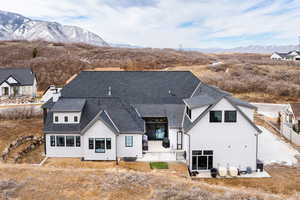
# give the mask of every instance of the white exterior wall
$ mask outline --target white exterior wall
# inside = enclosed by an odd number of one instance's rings
[[[0,96],[3,96],[4,95],[3,92],[2,93],[4,87],[8,87],[9,89],[9,96],[12,92],[12,88],[5,82],[3,82],[0,86]]]
[[[54,112],[53,115],[53,123],[56,124],[62,124],[60,123],[66,124],[70,124],[79,123],[80,121],[81,113],[79,112]],[[64,122],[64,117],[67,116],[68,116],[68,122]],[[74,119],[75,116],[79,117],[78,118],[78,122],[75,122]],[[58,122],[56,122],[54,121],[56,116],[58,116]]]
[[[191,110],[191,115],[192,119],[191,120],[193,121],[199,117],[202,112],[203,114],[203,111],[207,109],[208,106],[203,106],[205,107],[195,108]]]
[[[29,96],[35,97],[37,93],[37,82],[35,77],[33,85],[27,86],[20,86],[20,95]]]
[[[61,147],[57,146],[53,147],[50,145],[50,136],[55,136],[56,139],[56,136],[80,136],[80,134],[46,134],[46,156],[51,157],[82,157],[83,153],[83,137],[81,137],[81,145],[80,147],[76,147],[76,140],[74,137],[74,143],[75,141],[74,147],[65,147],[67,146]],[[65,142],[66,144],[66,139]]]
[[[142,135],[140,134],[119,134],[117,138],[117,153],[118,157],[136,157],[141,158],[142,156]],[[133,136],[133,147],[125,147],[125,136]]]
[[[95,123],[95,124],[86,131],[83,136],[83,156],[85,160],[116,160],[116,134],[110,129],[101,121],[100,120],[96,122]],[[105,153],[97,153],[96,154],[95,149],[89,149],[89,138],[111,138],[111,148],[112,149],[108,150],[106,148]]]
[[[190,159],[189,161],[190,165],[190,169],[192,169],[191,154],[191,150],[213,150],[213,167],[217,167],[222,166],[226,167],[231,166],[237,167],[244,170],[249,166],[254,170],[256,169],[256,137],[255,135],[257,132],[241,114],[237,112],[237,123],[224,123],[224,110],[236,110],[226,99],[222,99],[212,110],[218,110],[223,111],[222,123],[209,123],[209,113],[200,120],[188,133],[190,136]]]

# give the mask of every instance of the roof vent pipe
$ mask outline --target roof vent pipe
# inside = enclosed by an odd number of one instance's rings
[[[109,86],[108,89],[108,96],[111,96],[111,86]]]

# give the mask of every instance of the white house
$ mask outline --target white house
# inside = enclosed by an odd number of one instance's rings
[[[284,137],[289,140],[293,143],[299,146],[300,146],[300,103],[289,103],[280,113],[281,117],[280,118],[280,130]]]
[[[33,73],[31,69],[27,68],[1,68],[0,71],[0,97],[3,96],[26,96],[35,97],[37,92],[37,81],[35,73]]]
[[[236,167],[243,171],[249,168],[256,170],[258,148],[257,144],[260,131],[253,122],[253,115],[255,107],[248,103],[235,98],[228,93],[217,88],[203,83],[190,72],[142,71],[84,71],[63,88],[59,98],[52,98],[43,105],[44,113],[44,131],[46,138],[45,154],[50,157],[77,157],[86,160],[116,160],[120,158],[142,161],[181,161],[186,163],[191,171],[199,171],[219,167]]]
[[[292,61],[296,61],[300,60],[300,51],[299,51],[293,50],[295,51],[291,51],[287,53],[281,53],[275,52],[271,55],[271,59],[274,60],[279,60]]]
[[[59,94],[62,88],[57,87],[54,85],[50,85],[45,91],[42,96],[41,101],[41,102],[45,102],[44,103],[48,101],[56,95]]]

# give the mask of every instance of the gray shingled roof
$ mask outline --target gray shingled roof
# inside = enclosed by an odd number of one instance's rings
[[[80,133],[101,111],[105,111],[109,116],[109,117],[116,126],[120,133],[144,133],[144,120],[139,117],[134,108],[129,105],[122,102],[119,98],[109,97],[104,97],[100,98],[87,98],[86,103],[82,111],[81,119],[79,124],[53,124],[53,110],[52,108],[47,116],[45,123],[44,130],[47,133],[53,132],[58,133],[75,132]],[[72,100],[72,98],[67,98],[63,100],[65,101]],[[102,119],[105,120],[105,117],[102,116]],[[110,122],[106,121],[108,124]]]
[[[256,108],[248,103],[230,96],[231,94],[220,89],[203,83],[189,72],[163,72],[161,71],[149,72],[134,71],[130,72],[119,72],[115,71],[111,72],[102,72],[81,72],[76,78],[63,88],[61,99],[54,106],[51,101],[42,107],[51,108],[45,124],[45,132],[81,132],[87,127],[96,119],[100,119],[106,123],[114,132],[123,133],[144,133],[145,121],[141,118],[146,117],[167,117],[170,128],[183,128],[187,131],[191,129],[211,108],[223,98],[226,98],[236,107],[239,112],[243,112],[237,106],[252,108]],[[72,110],[74,105],[78,111],[82,107],[82,115],[80,124],[52,124],[52,112],[62,110]],[[189,120],[184,112],[185,108],[185,103],[192,108],[204,106],[209,106],[193,123]],[[257,128],[250,119],[247,119],[253,127]],[[108,95],[109,87],[111,88],[111,96]],[[85,106],[82,106],[83,99],[85,99]]]
[[[210,105],[214,104],[217,100],[217,99],[212,97],[207,94],[200,94],[202,95],[194,96],[188,99],[184,99],[184,101],[189,107],[191,109],[204,106],[209,105]]]
[[[32,72],[30,68],[0,68],[0,84],[7,80],[7,79],[11,76],[18,81],[19,84],[17,85],[22,85],[24,86],[29,85],[33,85],[35,76],[35,73]]]
[[[158,71],[83,71],[73,80],[62,89],[62,97],[84,98],[89,97],[103,97],[108,96],[109,86],[111,89],[112,96],[121,98],[123,100],[131,104],[182,104],[182,99],[190,97],[197,86],[201,81],[190,72]]]
[[[61,98],[55,103],[51,109],[51,111],[60,112],[81,112],[86,102],[86,100],[84,99],[79,99],[75,98],[69,99]]]

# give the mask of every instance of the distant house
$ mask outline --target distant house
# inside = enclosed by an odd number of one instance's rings
[[[257,164],[258,138],[261,131],[253,122],[255,106],[238,99],[226,92],[202,82],[190,72],[182,71],[178,72],[162,71],[84,71],[62,88],[61,93],[43,105],[44,113],[44,130],[46,141],[45,152],[48,157],[77,157],[86,160],[111,160],[126,159],[142,161],[181,161],[186,163],[191,171],[200,171],[220,167],[235,167],[241,170],[251,169],[256,170]]]
[[[41,97],[41,102],[45,102],[44,103],[48,101],[56,95],[59,94],[62,88],[58,87],[57,87],[54,85],[50,85],[45,91],[43,94],[42,99]]]
[[[271,59],[274,60],[281,60],[292,61],[296,61],[300,60],[300,51],[291,51],[287,53],[281,53],[275,52],[271,55]]]
[[[280,123],[280,130],[283,135],[289,140],[293,143],[300,146],[300,103],[291,103],[287,105],[281,113]]]
[[[35,73],[34,74],[30,68],[1,68],[0,71],[0,97],[3,96],[24,96],[35,97],[37,92],[37,81]]]

